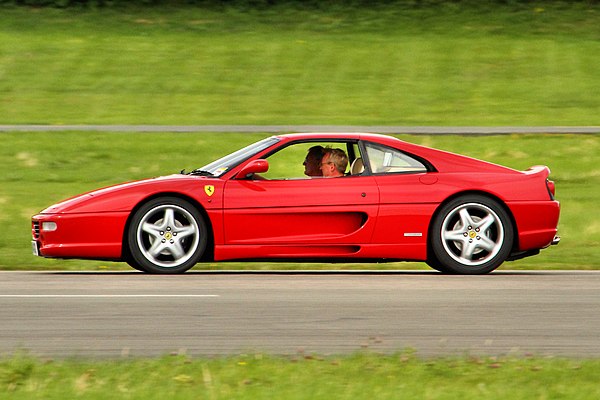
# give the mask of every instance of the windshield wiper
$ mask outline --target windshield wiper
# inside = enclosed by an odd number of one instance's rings
[[[213,176],[213,173],[208,171],[199,169],[196,169],[188,173],[189,175],[204,176]]]

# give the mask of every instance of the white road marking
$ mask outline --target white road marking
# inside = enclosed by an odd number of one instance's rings
[[[163,294],[165,295],[157,294],[99,294],[95,295],[93,294],[88,295],[72,294],[16,294],[13,295],[10,294],[6,295],[0,295],[0,298],[213,298],[220,297],[220,295],[216,295],[208,294],[204,295],[186,294]]]

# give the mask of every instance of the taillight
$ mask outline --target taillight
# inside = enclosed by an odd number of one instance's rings
[[[552,201],[553,200],[555,199],[555,184],[553,181],[546,179],[546,184],[548,192]]]

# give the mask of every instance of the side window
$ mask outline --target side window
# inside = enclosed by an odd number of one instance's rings
[[[401,152],[399,150],[384,146],[371,143],[365,143],[366,150],[370,165],[371,171],[376,174],[387,173],[409,173],[426,172],[427,168],[424,164],[408,155]]]
[[[332,141],[331,142],[325,141],[317,142],[311,141],[307,142],[294,143],[270,155],[266,158],[269,163],[269,170],[265,173],[260,175],[262,179],[275,180],[303,179],[320,178],[321,174],[320,167],[321,157],[311,158],[307,161],[309,150],[315,147],[328,148],[336,148],[343,151],[347,155],[348,145],[346,142]],[[346,166],[347,173],[349,166]]]
[[[306,178],[303,173],[303,161],[309,146],[304,144],[300,145],[291,145],[267,157],[267,161],[269,162],[269,170],[265,173],[261,175],[266,179],[272,180],[289,179],[297,179]]]

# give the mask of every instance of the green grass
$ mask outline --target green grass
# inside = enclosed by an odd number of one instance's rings
[[[74,398],[97,399],[288,399],[478,399],[591,399],[600,397],[598,378],[599,360],[580,360],[548,359],[536,357],[510,358],[465,357],[424,360],[414,357],[410,351],[391,355],[378,355],[366,353],[340,357],[325,357],[301,354],[289,357],[273,357],[260,354],[253,354],[215,359],[195,359],[182,356],[171,356],[150,360],[96,361],[69,360],[45,361],[19,355],[0,361],[0,399],[55,399]]]
[[[193,169],[267,135],[261,134],[102,133],[80,132],[59,132],[55,133],[5,133],[1,135],[0,162],[5,168],[0,177],[0,222],[4,228],[0,231],[0,269],[117,269],[128,268],[125,264],[90,261],[41,259],[31,255],[30,242],[30,217],[46,207],[68,197],[90,190],[115,183],[178,172],[182,169]],[[514,135],[464,137],[452,136],[398,136],[408,141],[464,154],[498,163],[517,169],[524,169],[537,164],[548,165],[552,171],[551,177],[557,184],[557,195],[562,207],[559,233],[563,239],[559,245],[543,251],[539,256],[504,264],[504,269],[600,269],[600,217],[597,210],[600,193],[600,135]],[[422,263],[359,264],[324,264],[216,263],[198,265],[195,269],[305,269],[322,268],[355,269],[387,269],[428,268]]]
[[[77,123],[123,124],[291,124],[422,125],[598,125],[600,80],[600,4],[539,3],[499,6],[450,4],[432,8],[392,5],[360,9],[341,7],[328,10],[307,10],[284,7],[247,11],[235,8],[211,9],[194,7],[106,10],[0,8],[0,123],[72,124]]]

